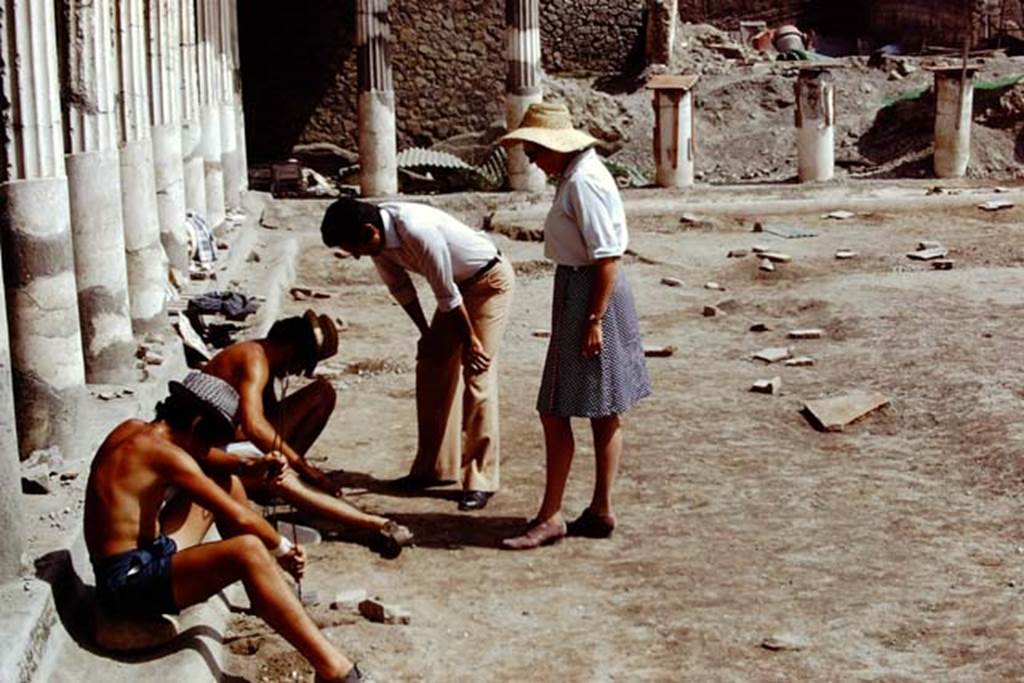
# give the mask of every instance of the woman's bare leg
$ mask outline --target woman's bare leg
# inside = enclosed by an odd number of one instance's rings
[[[544,432],[546,459],[546,482],[543,502],[537,516],[539,521],[561,520],[561,510],[565,487],[574,455],[574,438],[569,418],[547,415],[540,415]]]
[[[608,517],[613,515],[611,497],[613,485],[618,472],[623,445],[623,437],[618,414],[591,419],[595,450],[596,470],[595,486],[589,509],[596,514]]]

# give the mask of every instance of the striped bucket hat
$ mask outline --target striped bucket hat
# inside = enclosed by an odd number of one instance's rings
[[[224,380],[199,371],[191,371],[181,382],[171,381],[168,386],[171,396],[186,403],[205,417],[212,418],[223,431],[233,431],[236,427],[239,404],[239,396],[235,389]]]

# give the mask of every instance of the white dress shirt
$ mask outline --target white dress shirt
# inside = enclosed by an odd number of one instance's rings
[[[408,273],[413,272],[424,277],[433,291],[439,310],[447,312],[457,308],[463,301],[457,284],[471,277],[497,255],[497,248],[487,237],[443,211],[426,205],[406,202],[388,202],[379,205],[383,226],[383,249],[372,258],[380,276],[397,302],[404,306],[417,299],[416,289]]]
[[[623,256],[628,244],[628,235],[625,212],[617,184],[594,150],[589,149],[576,156],[566,168],[544,225],[545,256],[560,265],[575,266],[589,265],[602,258]]]

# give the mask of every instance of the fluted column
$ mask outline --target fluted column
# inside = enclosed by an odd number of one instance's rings
[[[21,568],[20,558],[24,548],[24,526],[20,492],[20,474],[17,435],[15,427],[14,393],[11,380],[11,367],[5,297],[0,296],[0,584],[4,584],[18,575]],[[4,19],[0,18],[0,24],[4,23]]]
[[[184,168],[182,156],[181,107],[180,13],[179,0],[147,0],[146,15],[149,58],[149,85],[154,171],[161,242],[172,267],[178,271],[181,278],[187,277],[190,261],[185,224],[185,211]]]
[[[398,192],[395,116],[395,100],[390,59],[390,29],[387,0],[357,0],[358,121],[359,133],[360,183],[362,194],[367,196],[390,195]]]
[[[200,115],[198,85],[198,48],[196,34],[196,0],[178,0],[181,19],[181,86],[182,148],[185,201],[187,209],[203,216],[207,213],[206,208],[204,161],[201,148],[202,128]]]
[[[539,0],[506,0],[507,75],[506,80],[506,123],[509,130],[517,128],[530,105],[543,100],[539,10]],[[517,145],[509,149],[507,165],[511,190],[538,191],[543,189],[546,181],[544,173],[527,159],[521,145]]]
[[[10,327],[10,343],[19,451],[25,457],[34,449],[54,445],[68,448],[74,416],[71,392],[84,384],[83,350],[80,333],[67,182],[65,170],[54,9],[53,3],[4,0],[0,40],[3,46],[2,67],[3,90],[8,104],[2,110],[5,132],[2,186],[0,190],[5,287]],[[3,495],[15,495],[18,491],[5,488]]]
[[[236,141],[238,152],[238,164],[240,179],[240,189],[242,193],[248,191],[248,170],[245,127],[244,102],[241,75],[240,52],[238,21],[237,0],[228,0],[230,8],[230,35],[233,67],[234,71],[234,97],[236,117]]]
[[[204,169],[206,200],[206,218],[211,227],[219,227],[225,221],[225,207],[221,133],[220,72],[217,59],[219,38],[219,0],[196,0],[199,74],[200,113],[202,130],[201,149],[204,162]]]
[[[86,380],[91,383],[115,383],[134,380],[135,350],[130,316],[115,106],[117,80],[112,0],[67,0],[66,24],[61,27],[68,57],[63,62],[63,95],[68,118],[66,129],[66,162],[70,202],[70,215]]]
[[[226,210],[238,210],[241,206],[241,183],[237,134],[237,116],[235,96],[235,79],[234,54],[232,46],[232,14],[235,9],[234,3],[229,0],[218,0],[220,8],[219,26],[220,32],[218,61],[220,74],[221,133],[223,175],[224,179],[224,197]]]
[[[118,108],[122,197],[131,314],[134,331],[139,334],[159,328],[163,320],[168,269],[167,258],[161,242],[159,214],[157,203],[150,115],[144,0],[117,0],[117,27],[119,38],[119,55],[120,99]]]

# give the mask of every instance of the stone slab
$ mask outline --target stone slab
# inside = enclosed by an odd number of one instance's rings
[[[791,350],[787,347],[768,347],[757,352],[752,356],[756,360],[760,360],[769,363],[773,363],[785,360],[791,357]]]
[[[936,248],[925,249],[907,253],[907,257],[914,260],[922,260],[924,261],[938,259],[945,257],[949,251],[943,247],[938,247]]]
[[[824,335],[824,330],[817,328],[810,328],[806,329],[801,329],[793,330],[788,333],[788,337],[791,339],[819,339]]]
[[[842,431],[844,427],[889,404],[889,400],[885,395],[875,392],[853,392],[853,393],[805,402],[804,410],[808,417],[815,426],[824,431]]]
[[[777,376],[770,379],[761,379],[754,382],[750,389],[750,392],[776,395],[781,389],[782,377]]]

